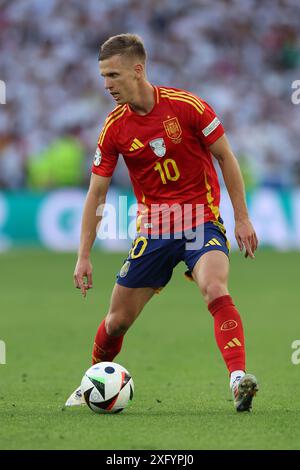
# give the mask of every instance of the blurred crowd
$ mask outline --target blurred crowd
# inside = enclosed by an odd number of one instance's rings
[[[0,0],[0,79],[6,83],[6,104],[0,106],[0,188],[50,188],[60,185],[86,185],[89,179],[91,165],[100,129],[108,112],[115,106],[105,89],[98,68],[98,52],[100,46],[109,36],[125,32],[135,32],[143,37],[148,54],[148,77],[152,83],[187,89],[197,94],[213,106],[223,123],[242,168],[248,189],[260,185],[282,188],[300,185],[300,105],[291,103],[292,82],[300,78],[300,0],[149,0]],[[131,185],[121,158],[114,179],[114,184]]]

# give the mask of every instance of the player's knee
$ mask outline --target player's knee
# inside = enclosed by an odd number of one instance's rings
[[[203,285],[202,292],[205,300],[207,304],[211,302],[217,298],[227,294],[228,293],[226,284],[219,280],[211,280],[213,281],[208,281],[204,287]]]
[[[124,318],[117,315],[108,315],[105,322],[105,328],[108,335],[113,336],[119,336],[124,335],[130,326],[131,322]]]

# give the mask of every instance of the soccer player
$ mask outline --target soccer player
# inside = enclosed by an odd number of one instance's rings
[[[224,128],[212,108],[204,101],[190,92],[168,87],[154,86],[146,79],[146,53],[141,38],[132,34],[122,34],[110,38],[101,46],[99,57],[100,72],[104,80],[106,89],[118,105],[108,116],[100,135],[93,165],[90,184],[83,212],[81,236],[78,258],[74,274],[74,283],[84,297],[92,285],[92,268],[90,254],[102,216],[97,208],[104,205],[106,196],[119,154],[123,155],[139,206],[137,221],[137,235],[127,258],[117,277],[113,290],[109,309],[96,334],[92,354],[93,364],[103,361],[113,361],[121,349],[124,336],[151,297],[170,281],[174,267],[181,261],[185,262],[188,269],[186,275],[198,285],[213,319],[216,341],[228,370],[235,407],[237,411],[249,411],[258,388],[256,377],[246,373],[244,332],[240,315],[228,291],[229,245],[219,210],[220,190],[217,176],[213,163],[212,154],[219,163],[233,207],[235,220],[235,234],[240,251],[245,251],[245,257],[253,258],[258,244],[257,236],[249,218],[245,201],[244,186],[239,166],[224,132]],[[84,403],[79,386],[66,402],[67,407]],[[167,213],[170,217],[168,226],[163,222]]]

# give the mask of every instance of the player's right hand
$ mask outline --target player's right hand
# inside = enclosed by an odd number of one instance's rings
[[[87,290],[88,290],[93,287],[92,276],[92,270],[93,268],[91,263],[89,259],[78,259],[75,269],[73,277],[74,281],[74,284],[76,288],[81,290],[83,297],[86,297]]]

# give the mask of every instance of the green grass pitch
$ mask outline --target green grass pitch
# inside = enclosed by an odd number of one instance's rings
[[[229,390],[227,373],[213,337],[213,322],[194,283],[186,281],[183,276],[185,266],[181,263],[175,270],[172,280],[163,292],[153,298],[126,336],[123,349],[116,360],[131,371],[135,385],[135,394],[131,406],[119,415],[96,415],[86,407],[62,410],[66,398],[80,382],[83,373],[90,365],[91,348],[96,330],[106,312],[116,273],[124,258],[122,254],[105,254],[94,251],[92,259],[94,267],[94,288],[85,300],[73,286],[72,278],[75,254],[55,254],[44,251],[15,251],[0,255],[0,339],[6,342],[6,365],[0,365],[0,449],[256,449],[300,449],[300,367],[291,363],[292,342],[300,337],[299,302],[299,277],[300,253],[279,253],[261,250],[254,260],[245,260],[241,254],[233,253],[231,259],[230,291],[243,318],[246,337],[248,371],[257,375],[261,389],[255,400],[252,413],[235,413]]]

